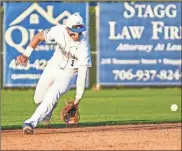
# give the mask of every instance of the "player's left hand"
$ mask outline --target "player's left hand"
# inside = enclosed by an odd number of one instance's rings
[[[61,121],[64,121],[68,127],[71,123],[72,124],[75,125],[76,127],[80,118],[80,116],[78,110],[78,105],[74,105],[74,101],[65,101],[65,106],[60,113],[60,117]]]
[[[18,56],[16,59],[16,64],[19,65],[26,66],[28,62],[28,57],[22,54],[23,55]]]

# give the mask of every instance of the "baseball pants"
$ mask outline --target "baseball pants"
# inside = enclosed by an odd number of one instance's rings
[[[68,90],[70,89],[72,84],[75,83],[77,76],[77,72],[72,68],[68,68],[62,69],[58,66],[55,66],[54,62],[49,62],[43,72],[38,82],[35,92],[34,96],[34,100],[35,102],[38,106],[31,118],[25,121],[24,123],[31,123],[33,127],[36,127],[38,123],[42,121],[45,117],[51,113],[57,104],[58,100],[62,94],[63,94]]]

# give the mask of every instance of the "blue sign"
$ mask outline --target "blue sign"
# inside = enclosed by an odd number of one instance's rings
[[[84,20],[86,25],[88,25],[88,3],[74,3],[52,2],[41,2],[37,3],[27,2],[5,2],[4,5],[4,74],[3,85],[7,87],[17,87],[22,86],[35,87],[46,65],[48,60],[50,59],[53,54],[56,43],[48,43],[42,42],[36,47],[34,51],[30,57],[28,65],[25,67],[19,66],[21,65],[16,65],[15,61],[16,57],[22,53],[25,49],[35,34],[42,30],[47,29],[58,24],[64,24],[67,18],[72,14],[76,12],[80,13]],[[87,78],[87,82],[86,87],[88,87],[88,75]]]
[[[181,85],[181,53],[182,49],[181,45],[182,35],[181,16],[182,18],[181,9],[181,2],[116,2],[114,3],[99,3],[99,8],[97,12],[97,39],[98,60],[97,67],[97,84],[102,85],[167,85]]]

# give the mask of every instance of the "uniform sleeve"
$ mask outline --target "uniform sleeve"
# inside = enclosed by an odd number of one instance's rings
[[[84,92],[86,80],[87,66],[80,66],[78,69],[78,75],[76,83],[76,97],[74,98],[78,99],[81,99]]]
[[[76,83],[76,99],[81,99],[84,92],[86,80],[86,74],[89,66],[90,68],[92,65],[90,53],[90,48],[88,44],[85,45],[81,45],[83,46],[80,48],[78,60],[78,75]]]
[[[81,46],[79,55],[78,56],[78,66],[86,66],[91,67],[92,65],[91,55],[90,52],[90,48],[89,44],[83,44],[85,45]]]
[[[56,41],[58,40],[59,36],[58,32],[59,34],[61,32],[59,28],[59,26],[55,26],[49,29],[44,30],[45,41],[47,42]]]

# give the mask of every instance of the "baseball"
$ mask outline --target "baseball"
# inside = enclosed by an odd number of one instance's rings
[[[172,104],[171,107],[171,111],[177,111],[178,109],[178,105],[174,104]]]

